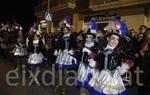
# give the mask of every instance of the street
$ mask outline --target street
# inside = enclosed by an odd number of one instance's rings
[[[51,85],[44,85],[41,80],[43,79],[39,78],[39,84],[35,83],[36,82],[32,80],[29,76],[29,74],[22,75],[24,74],[18,73],[19,78],[17,80],[17,78],[12,81],[9,82],[14,83],[18,83],[18,85],[16,86],[12,86],[8,85],[8,83],[6,79],[6,75],[7,75],[9,71],[14,70],[16,66],[15,59],[15,58],[11,56],[12,57],[8,56],[7,57],[5,56],[1,56],[0,59],[0,95],[63,95],[61,94],[62,92],[61,88],[58,88],[56,92],[55,89],[57,84],[58,84],[57,82]],[[79,89],[75,86],[68,86],[67,85],[66,90],[67,95],[79,95]],[[131,87],[127,90],[129,91],[129,95],[138,95],[137,91],[137,87]],[[47,75],[46,77],[45,75],[45,80],[48,84],[52,79],[51,75]],[[44,68],[42,68],[42,72],[44,70],[51,71],[51,66],[47,66]],[[23,78],[21,77],[25,77],[24,81],[26,82],[23,85]],[[56,70],[55,75],[59,73]],[[58,77],[54,78],[57,80],[58,80]],[[41,76],[40,74],[39,76]],[[64,84],[64,81],[63,82]]]

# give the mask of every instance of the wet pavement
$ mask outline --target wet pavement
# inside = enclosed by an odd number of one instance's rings
[[[18,78],[17,78],[12,81],[9,82],[14,83],[18,83],[18,85],[16,86],[10,86],[6,79],[6,77],[9,71],[11,71],[15,70],[16,64],[15,60],[14,60],[15,58],[14,57],[10,58],[7,56],[0,56],[0,95],[61,95],[62,91],[62,89],[60,88],[57,89],[57,91],[54,91],[55,87],[56,89],[56,85],[57,81],[55,84],[51,85],[52,84],[44,85],[43,81],[42,83],[42,78],[40,78],[40,74],[39,73],[38,79],[39,79],[38,81],[40,85],[34,81],[35,82],[31,82],[32,80],[33,79],[29,77],[29,73],[27,73],[24,75],[21,71],[16,74],[20,77]],[[73,86],[68,86],[67,85],[66,90],[67,95],[79,95],[79,91],[77,87]],[[46,84],[47,83],[51,82],[52,77],[51,75],[48,75],[46,76],[45,77]],[[51,67],[50,66],[46,66],[48,67],[42,68],[42,72],[44,70],[51,71]],[[58,71],[54,72],[57,73],[57,72]],[[22,82],[25,81],[25,83]],[[22,78],[25,77],[24,79]],[[58,81],[58,78],[57,79]],[[72,94],[73,93],[75,94]]]
[[[41,85],[36,85],[38,84],[34,82],[30,85],[29,85],[32,80],[28,73],[27,73],[24,75],[23,72],[18,73],[18,78],[10,82],[14,83],[18,83],[18,85],[16,86],[12,86],[8,85],[8,83],[6,79],[6,77],[9,71],[14,70],[16,66],[15,58],[11,56],[12,57],[8,56],[4,55],[6,56],[0,56],[0,95],[62,95],[62,90],[61,88],[56,91],[55,90],[57,82],[53,85],[44,85],[42,81],[41,75],[38,76],[39,84]],[[79,94],[79,90],[75,85],[73,86],[67,86],[66,89],[67,95],[81,95]],[[137,87],[128,87],[129,95],[138,95],[137,91]],[[50,82],[52,80],[53,76],[48,75],[44,77],[46,82]],[[40,71],[46,71],[44,70],[51,71],[52,71],[51,66],[47,66],[41,69],[43,70]],[[57,80],[60,78],[56,77],[55,76],[55,80]],[[56,70],[55,75],[59,74],[58,73]],[[65,83],[63,80],[62,83]],[[72,75],[73,74],[69,75],[72,76]],[[25,84],[24,82],[25,80]],[[24,77],[24,80],[23,78]]]

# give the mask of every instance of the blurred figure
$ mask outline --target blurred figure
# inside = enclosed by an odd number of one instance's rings
[[[35,31],[32,37],[31,35],[29,39],[28,37],[27,43],[26,43],[28,47],[29,51],[28,49],[29,53],[29,55],[28,59],[27,66],[29,66],[34,73],[35,74],[39,72],[40,72],[40,67],[43,66],[44,62],[44,57],[42,53],[43,47],[44,47],[44,43],[41,37],[41,36],[38,31],[36,33]],[[36,80],[35,78],[36,82],[38,82],[37,79],[38,81],[37,77]]]
[[[144,85],[143,86],[144,88],[142,92],[144,92],[140,95],[150,95],[150,75],[149,77],[150,71],[150,28],[148,28],[145,33],[144,40],[142,41],[144,41],[141,49],[138,54],[140,54],[138,55],[142,57],[142,63],[140,64],[143,64],[143,71],[144,71],[143,75],[143,79]]]
[[[18,71],[20,69],[24,69],[25,68],[25,64],[26,60],[25,62],[25,57],[27,54],[27,52],[25,44],[25,40],[23,39],[23,35],[21,29],[18,33],[18,38],[16,39],[15,48],[13,52],[14,52],[14,56],[16,56],[17,62],[17,66],[16,71]]]
[[[143,25],[142,24],[139,28],[139,33],[143,33],[144,34],[147,28],[147,26]]]

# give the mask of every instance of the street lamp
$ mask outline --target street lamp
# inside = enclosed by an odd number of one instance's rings
[[[47,21],[47,33],[49,33],[49,21]],[[48,14],[49,12],[49,4],[50,0],[48,0],[48,2],[47,6],[48,4],[47,8]]]

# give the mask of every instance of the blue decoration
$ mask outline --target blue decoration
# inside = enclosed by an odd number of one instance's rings
[[[36,33],[38,30],[38,23],[34,23],[34,24],[33,26]]]
[[[55,63],[55,67],[57,68],[70,70],[75,69],[77,69],[79,65],[80,64],[75,63],[74,59],[73,61],[72,59],[72,63],[73,64],[69,65],[64,64],[66,65],[63,64]]]
[[[94,20],[92,20],[91,27],[91,33],[96,33],[97,27],[96,21]]]
[[[69,16],[66,16],[65,19],[67,23],[67,24],[71,25],[72,21],[71,23],[71,20]]]
[[[120,31],[121,29],[121,34],[122,36],[126,36],[128,33],[128,28],[125,22],[126,21],[121,21],[120,25],[121,23]]]
[[[48,12],[45,12],[44,16],[47,21],[52,21],[52,14]]]

